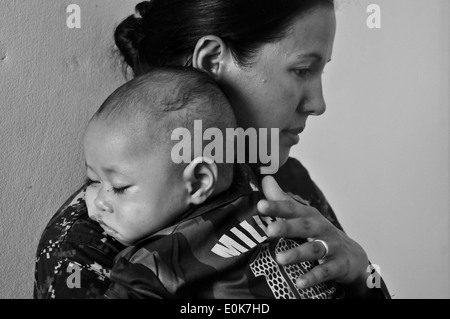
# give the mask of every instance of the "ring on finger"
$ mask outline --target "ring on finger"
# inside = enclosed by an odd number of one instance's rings
[[[318,259],[323,259],[327,256],[329,252],[329,248],[326,242],[322,240],[318,239],[314,239],[316,240],[313,240],[313,242],[318,242],[322,244],[325,249],[325,251],[323,255]]]

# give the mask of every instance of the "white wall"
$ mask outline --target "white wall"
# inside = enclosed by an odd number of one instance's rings
[[[0,200],[0,298],[31,298],[33,285],[34,258],[39,238],[46,224],[66,198],[80,186],[84,179],[84,172],[80,140],[87,121],[100,104],[124,79],[111,54],[113,43],[113,26],[132,12],[136,1],[68,0],[0,1]],[[67,5],[77,3],[81,8],[81,29],[70,29],[66,27]]]
[[[382,7],[382,30],[370,30],[365,26],[367,1],[344,0],[338,12],[338,31],[333,61],[327,70],[325,84],[328,112],[322,117],[312,119],[295,154],[303,161],[332,204],[347,232],[365,247],[373,262],[379,264],[392,293],[398,298],[419,298],[450,297],[449,262],[449,74],[449,2],[445,0],[373,0]],[[111,55],[113,26],[133,10],[136,1],[102,0],[18,0],[0,1],[0,298],[31,298],[35,251],[41,233],[49,219],[66,198],[80,185],[84,178],[80,140],[86,122],[106,96],[125,80]],[[66,24],[66,7],[72,3],[78,4],[82,10],[82,29],[67,29]]]
[[[450,2],[446,0],[378,0],[368,1],[342,0],[337,12],[338,26],[333,60],[326,70],[324,90],[328,109],[322,117],[312,119],[299,147],[295,148],[295,154],[305,163],[313,177],[323,190],[339,217],[347,233],[365,248],[373,262],[379,265],[394,298],[450,298],[449,216],[450,116],[449,108],[450,70],[450,27],[448,17],[450,13]],[[369,29],[366,25],[366,8],[371,2],[381,6],[381,29]]]

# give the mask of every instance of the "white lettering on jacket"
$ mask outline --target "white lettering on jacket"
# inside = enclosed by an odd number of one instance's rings
[[[267,226],[264,224],[269,224],[275,221],[273,218],[256,215],[253,217],[255,224],[265,235],[261,236],[257,229],[247,221],[243,221],[236,227],[230,228],[230,234],[223,234],[218,243],[211,249],[212,252],[224,258],[234,257],[246,252],[253,248],[257,245],[267,240],[267,231],[266,233]]]

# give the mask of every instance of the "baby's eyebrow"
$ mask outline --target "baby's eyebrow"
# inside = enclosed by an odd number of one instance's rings
[[[103,173],[112,178],[115,176],[116,177],[126,178],[127,180],[132,177],[130,175],[130,174],[123,170],[115,166],[110,166],[112,167],[102,167],[101,169]]]
[[[116,173],[122,174],[120,173],[115,169],[113,168],[104,168],[102,169],[105,173],[110,174],[118,174]]]
[[[106,175],[110,175],[117,174],[121,175],[125,177],[129,177],[129,176],[125,174],[113,166],[114,167],[102,167],[101,169]],[[85,162],[86,169],[88,169],[94,172],[95,172],[92,168],[92,167],[87,164],[87,162]]]

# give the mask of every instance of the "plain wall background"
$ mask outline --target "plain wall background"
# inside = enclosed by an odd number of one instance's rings
[[[450,0],[395,0],[361,1],[343,0],[337,10],[338,25],[333,58],[324,75],[324,90],[328,109],[323,116],[310,119],[299,146],[293,152],[302,160],[331,203],[347,233],[364,247],[373,263],[378,264],[394,298],[450,298],[449,216],[450,116],[449,107],[450,77],[450,27],[448,17],[450,13]],[[381,29],[368,29],[366,8],[373,2],[381,7]]]
[[[446,0],[342,0],[337,11],[338,26],[333,61],[327,68],[324,77],[324,86],[328,109],[326,115],[311,119],[298,147],[291,154],[302,160],[331,203],[347,233],[364,247],[373,263],[378,264],[394,298],[450,298],[449,215],[450,97],[450,25],[447,17],[450,13],[450,2]],[[47,222],[67,197],[77,189],[84,180],[81,139],[87,121],[105,98],[125,80],[113,54],[112,30],[115,25],[132,12],[137,1],[74,0],[70,1],[36,0],[0,1],[0,280],[0,298],[32,298],[35,252],[39,238]],[[372,3],[378,4],[382,11],[382,29],[370,29],[366,26],[367,6]],[[66,7],[73,2],[81,7],[81,29],[68,29]]]

